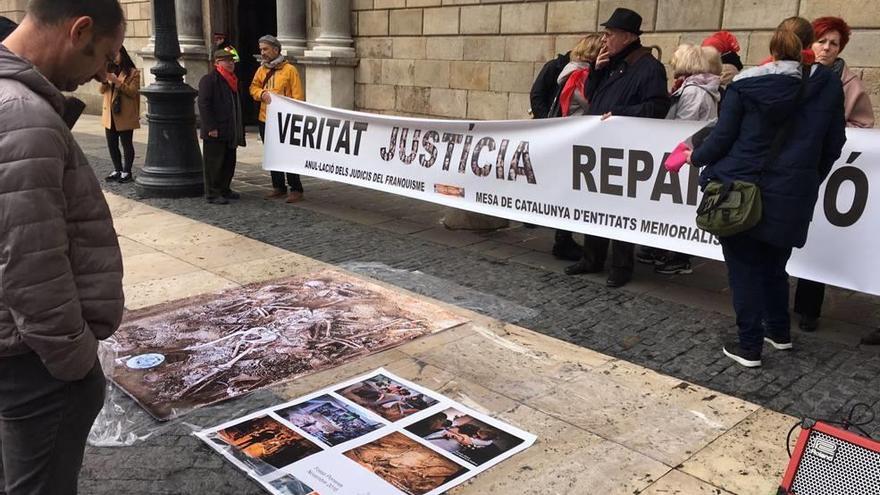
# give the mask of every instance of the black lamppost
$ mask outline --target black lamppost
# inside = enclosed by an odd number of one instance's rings
[[[148,109],[146,116],[149,127],[148,145],[144,168],[135,181],[138,190],[143,196],[158,197],[176,197],[197,196],[203,194],[204,186],[202,158],[197,142],[194,102],[197,91],[182,81],[186,71],[177,61],[181,53],[178,38],[174,0],[153,0],[153,17],[155,37],[155,55],[158,61],[155,67],[150,70],[157,80],[141,92],[147,97]]]

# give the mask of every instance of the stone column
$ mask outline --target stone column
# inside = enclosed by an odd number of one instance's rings
[[[320,34],[315,41],[313,51],[320,51],[331,52],[332,56],[341,58],[348,57],[354,57],[355,53],[353,46],[353,40],[351,36],[351,0],[321,0],[320,7]]]
[[[306,21],[306,4],[305,0],[296,0],[292,1],[281,1],[277,2],[277,26],[278,38],[282,45],[283,50],[282,54],[289,58],[302,56],[307,48]]]
[[[191,86],[197,87],[201,78],[210,71],[210,55],[207,49],[204,37],[203,2],[195,0],[175,0],[176,23],[181,54],[181,65],[188,69],[184,81]]]
[[[319,37],[309,44],[314,48],[304,51],[304,56],[297,58],[297,62],[305,68],[306,90],[306,101],[325,106],[346,109],[354,109],[354,69],[358,64],[351,36],[351,0],[320,0],[319,11]]]

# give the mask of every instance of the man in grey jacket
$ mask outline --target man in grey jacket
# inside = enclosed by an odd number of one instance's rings
[[[75,494],[87,435],[103,403],[105,381],[97,356],[97,342],[112,335],[120,323],[123,307],[121,256],[110,213],[97,179],[70,131],[82,106],[70,104],[60,91],[71,91],[94,78],[105,79],[107,62],[112,61],[122,45],[125,28],[124,14],[117,0],[31,0],[23,23],[0,44],[0,495]]]

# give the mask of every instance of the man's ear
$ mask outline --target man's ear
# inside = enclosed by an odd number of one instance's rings
[[[72,44],[77,48],[81,48],[91,43],[94,37],[94,23],[93,18],[86,16],[76,18],[71,22],[69,30],[69,38]]]

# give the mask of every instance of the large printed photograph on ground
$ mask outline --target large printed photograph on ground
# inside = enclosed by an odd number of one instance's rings
[[[276,411],[279,416],[327,445],[332,447],[364,435],[385,425],[371,419],[364,414],[330,395],[324,395],[314,399]]]
[[[437,404],[439,400],[405,386],[381,374],[368,379],[356,383],[337,391],[338,394],[392,422],[399,420]]]
[[[112,379],[158,420],[168,420],[200,407],[243,395],[264,387],[350,362],[360,357],[388,349],[419,337],[453,327],[467,321],[434,305],[331,270],[313,274],[247,286],[220,293],[177,301],[130,313],[114,338],[113,349],[117,356]]]
[[[466,473],[467,469],[413,440],[399,432],[395,432],[344,453],[345,456],[351,459],[400,490],[410,495],[422,495],[431,491]]]
[[[260,475],[266,475],[316,453],[321,452],[321,448],[286,426],[269,416],[260,416],[217,431],[211,439],[215,444],[228,446],[228,452],[237,460]]]
[[[525,441],[498,428],[488,424],[453,408],[443,410],[405,428],[410,432],[424,439],[435,447],[446,451],[474,465],[478,466],[490,461]]]

